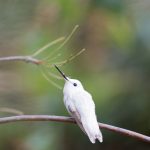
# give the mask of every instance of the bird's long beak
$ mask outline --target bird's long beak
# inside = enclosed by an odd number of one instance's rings
[[[64,73],[55,65],[54,64],[55,67],[58,71],[63,77],[64,79],[68,81],[68,79]]]

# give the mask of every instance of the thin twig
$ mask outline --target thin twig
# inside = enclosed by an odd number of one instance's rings
[[[51,121],[71,123],[76,123],[74,119],[70,117],[62,116],[57,116],[41,115],[23,115],[19,116],[15,116],[7,117],[0,118],[0,124],[11,123],[11,122],[26,121]],[[121,128],[106,124],[103,123],[99,123],[99,127],[104,129],[118,133],[124,135],[138,139],[142,141],[150,143],[150,137],[136,132]]]
[[[43,62],[39,60],[30,56],[9,56],[7,57],[0,57],[0,61],[21,61],[29,63],[32,63],[37,65],[42,63]]]
[[[62,44],[49,55],[48,54],[48,58],[47,56],[44,60],[48,60],[49,58],[54,56],[56,53],[57,52],[60,50],[61,50],[62,47],[67,43],[74,33],[79,26],[80,25],[76,25],[73,29],[72,31]]]
[[[41,48],[39,49],[33,54],[30,56],[34,57],[38,55],[48,48],[58,43],[59,42],[60,42],[66,38],[62,37],[60,38],[59,38],[51,42],[46,45],[45,45]]]
[[[84,49],[81,50],[75,54],[70,56],[69,58],[65,60],[60,62],[56,62],[55,64],[59,66],[61,66],[65,64],[66,64],[74,59],[86,50]]]
[[[0,107],[0,112],[9,113],[16,115],[23,115],[23,112],[19,110],[12,108],[4,107]]]

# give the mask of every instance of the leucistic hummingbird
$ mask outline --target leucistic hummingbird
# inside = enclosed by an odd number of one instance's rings
[[[95,105],[92,98],[91,94],[86,91],[83,87],[80,81],[75,79],[71,79],[68,77],[55,65],[56,68],[63,77],[65,79],[65,83],[63,91],[64,97],[64,103],[70,115],[74,118],[76,122],[84,133],[87,135],[92,143],[95,143],[96,138],[97,139],[101,142],[103,141],[102,133],[101,132],[98,125],[97,118],[95,112]]]

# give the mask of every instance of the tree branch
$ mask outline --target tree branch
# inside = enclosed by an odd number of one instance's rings
[[[41,115],[19,115],[21,116],[16,116],[6,117],[0,118],[0,124],[11,123],[11,122],[28,121],[52,121],[61,122],[72,123],[76,123],[74,119],[70,117],[61,116],[57,116]],[[102,123],[99,123],[99,127],[104,129],[118,133],[124,135],[138,139],[142,141],[150,143],[150,137],[136,132],[121,128],[106,124]]]
[[[42,63],[43,62],[39,60],[30,56],[9,56],[7,57],[0,57],[0,61],[21,61],[29,63],[32,63],[37,65]]]

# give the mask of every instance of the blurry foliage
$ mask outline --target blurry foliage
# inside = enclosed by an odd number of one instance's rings
[[[45,0],[41,1],[37,0],[0,0],[0,56],[13,55],[27,55],[32,53],[47,43],[56,39],[59,37],[68,35],[73,27],[79,23],[80,28],[62,49],[60,58],[63,60],[67,56],[80,50],[85,47],[87,51],[77,58],[61,68],[68,76],[81,80],[86,89],[92,94],[96,105],[97,116],[99,121],[126,128],[150,135],[150,120],[149,116],[150,104],[150,83],[150,41],[150,23],[149,19],[150,13],[150,2],[147,0],[142,1],[138,0],[127,0],[123,1],[117,0],[69,0]],[[103,130],[104,140],[103,144],[97,143],[93,146],[87,138],[77,126],[67,124],[51,123],[22,123],[3,125],[0,126],[0,149],[6,150],[10,149],[15,150],[22,150],[75,149],[112,149],[121,150],[128,149],[145,150],[149,149],[149,145],[132,139]],[[40,114],[63,115],[68,115],[63,104],[63,97],[62,92],[47,82],[42,76],[37,66],[31,64],[17,63],[8,63],[0,63],[0,103],[1,107],[8,107],[20,110],[27,114]],[[45,55],[54,50],[60,45],[58,44],[48,49],[44,54]],[[6,116],[11,115],[1,111],[0,116]],[[63,81],[54,80],[59,84],[63,85]],[[53,68],[51,72],[58,73]]]

